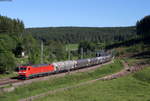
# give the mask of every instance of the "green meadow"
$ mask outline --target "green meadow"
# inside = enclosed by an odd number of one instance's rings
[[[64,91],[49,95],[49,96],[38,99],[35,100],[38,101],[150,101],[150,68],[147,68],[143,70],[134,74],[132,74],[128,76],[117,79],[112,80],[108,81],[98,81],[91,84],[85,85],[78,88],[76,88],[69,90]]]

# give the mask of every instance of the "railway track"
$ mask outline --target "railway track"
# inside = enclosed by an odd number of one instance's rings
[[[55,74],[52,74],[48,76],[40,77],[31,79],[23,80],[13,79],[9,78],[5,79],[0,79],[0,88],[3,87],[10,85],[14,86],[12,87],[17,87],[21,85],[33,83],[31,82],[35,82],[47,80],[51,78],[57,77],[61,77],[66,75],[67,74],[73,74],[77,72],[86,72],[87,71],[96,69],[102,66],[103,65],[109,64],[113,62],[111,61],[110,61],[102,64],[97,65],[84,68],[73,70],[68,72],[64,72]]]
[[[11,85],[13,83],[20,82],[22,80],[8,78],[6,79],[1,79],[0,82],[0,87],[3,87],[7,85]]]

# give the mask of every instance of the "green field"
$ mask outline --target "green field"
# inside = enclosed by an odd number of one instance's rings
[[[123,67],[122,63],[118,60],[115,60],[113,64],[109,64],[95,70],[88,72],[72,74],[73,75],[66,75],[65,77],[53,78],[52,78],[47,81],[36,82],[29,85],[22,86],[17,88],[15,91],[8,93],[0,93],[0,101],[15,101],[19,99],[24,98],[35,95],[45,92],[47,92],[47,91],[59,88],[67,87],[68,86],[72,86],[82,82],[88,81],[94,79],[110,74],[114,73],[121,70]]]
[[[67,44],[66,47],[67,50],[78,50],[78,44]]]
[[[19,74],[16,72],[12,72],[9,74],[0,74],[0,79],[8,78],[13,77],[15,77]]]
[[[70,90],[61,92],[54,94],[49,95],[49,96],[38,99],[35,100],[38,101],[150,101],[150,68],[147,68],[137,73],[121,78],[108,81],[98,81],[88,85],[79,87],[80,88],[75,88]]]

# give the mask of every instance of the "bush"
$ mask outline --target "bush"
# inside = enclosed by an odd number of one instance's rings
[[[3,52],[0,52],[0,73],[3,73],[10,72],[15,69],[16,65],[15,57],[14,56],[11,52],[5,52],[7,51]]]

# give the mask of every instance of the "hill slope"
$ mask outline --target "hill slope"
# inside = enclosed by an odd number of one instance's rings
[[[136,36],[136,34],[135,27],[105,27],[101,28],[97,27],[47,27],[43,28],[27,28],[24,33],[25,34],[31,34],[37,39],[41,39],[45,41],[51,40],[58,41],[66,43],[77,43],[83,40],[91,41],[96,42],[107,42],[109,39],[109,42],[115,42],[127,40],[128,38],[132,38]]]
[[[76,88],[69,90],[64,91],[49,95],[49,96],[38,99],[38,100],[36,98],[36,101],[77,101],[77,100],[80,101],[149,101],[150,97],[149,95],[150,93],[149,73],[150,69],[148,68],[146,69],[145,69],[140,72],[127,76],[122,78],[116,79],[109,81],[98,81],[94,83],[86,85]],[[144,79],[145,78],[147,79]]]

